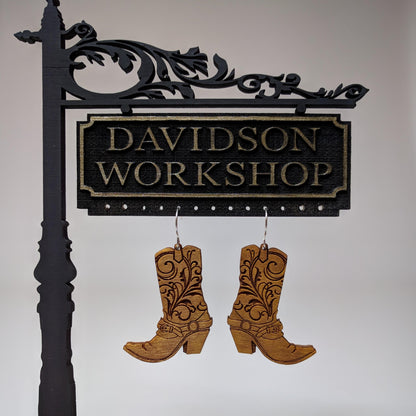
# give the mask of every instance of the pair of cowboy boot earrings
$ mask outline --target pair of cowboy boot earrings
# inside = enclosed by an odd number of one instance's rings
[[[283,282],[287,260],[287,255],[276,248],[269,248],[266,243],[267,221],[268,221],[267,210],[265,206],[265,229],[263,242],[260,246],[250,245],[242,248],[240,263],[240,287],[230,315],[227,320],[238,352],[252,354],[258,347],[265,357],[279,364],[295,364],[312,356],[316,351],[313,346],[306,346],[289,343],[284,337],[282,323],[276,318]],[[128,342],[123,349],[135,358],[148,362],[159,362],[169,359],[182,347],[186,354],[197,354],[201,352],[212,323],[203,295],[201,285],[202,277],[201,250],[194,246],[181,246],[178,231],[178,206],[175,219],[177,242],[173,248],[166,248],[156,253],[155,260],[164,316],[159,320],[157,334],[148,342]]]

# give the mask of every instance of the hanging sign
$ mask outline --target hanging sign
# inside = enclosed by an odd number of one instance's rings
[[[181,215],[259,215],[265,205],[276,215],[338,215],[339,210],[349,208],[350,137],[350,122],[341,122],[338,115],[213,114],[154,114],[129,116],[111,115],[90,115],[87,122],[78,122],[78,208],[87,208],[90,215],[160,215],[181,205]]]

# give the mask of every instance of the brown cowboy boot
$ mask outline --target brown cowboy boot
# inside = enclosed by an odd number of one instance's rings
[[[156,253],[155,260],[163,309],[163,318],[159,320],[157,334],[149,342],[129,342],[124,346],[124,350],[136,358],[148,362],[158,362],[169,359],[182,347],[184,352],[188,354],[197,354],[201,351],[212,324],[212,320],[208,312],[201,288],[201,253],[199,248],[192,246],[182,246],[178,244],[173,248],[166,248]]]
[[[267,243],[260,246],[252,245],[243,248],[241,253],[240,270],[240,286],[238,294],[228,321],[233,338],[239,353],[254,353],[257,346],[268,359],[281,364],[294,364],[302,361],[313,355],[316,351],[313,346],[306,346],[291,344],[284,337],[282,331],[283,327],[280,321],[276,319],[287,260],[287,255],[276,248],[268,248]]]

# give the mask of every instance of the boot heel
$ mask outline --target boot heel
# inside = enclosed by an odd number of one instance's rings
[[[202,349],[209,332],[209,330],[205,330],[207,331],[199,331],[195,333],[188,337],[187,341],[184,343],[183,348],[183,352],[187,354],[198,354],[200,353]]]
[[[254,342],[252,341],[252,337],[246,333],[242,331],[234,329],[230,329],[236,346],[239,353],[243,353],[250,354],[254,353],[256,350],[256,346]]]

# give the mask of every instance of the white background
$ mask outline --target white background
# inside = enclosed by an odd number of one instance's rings
[[[315,345],[318,354],[296,366],[280,366],[268,360],[258,352],[252,355],[237,354],[226,321],[237,292],[240,247],[262,241],[263,218],[180,218],[181,242],[201,247],[203,258],[203,289],[214,324],[201,355],[178,354],[165,363],[149,364],[134,359],[121,350],[126,340],[143,341],[152,338],[162,312],[153,258],[155,252],[175,242],[173,218],[114,217],[110,218],[88,217],[85,211],[76,209],[76,170],[75,121],[87,118],[81,111],[68,114],[67,182],[69,235],[73,242],[72,259],[78,270],[73,296],[76,306],[73,323],[73,354],[79,415],[226,415],[279,414],[287,416],[416,415],[415,257],[416,101],[416,2],[396,0],[238,0],[157,0],[151,1],[63,0],[61,8],[67,28],[83,19],[94,26],[100,39],[122,38],[143,41],[168,50],[186,51],[197,44],[210,57],[217,52],[241,75],[249,73],[299,73],[303,89],[334,88],[340,83],[361,83],[371,90],[354,110],[341,111],[343,120],[352,120],[352,207],[335,218],[270,218],[268,243],[287,252],[289,260],[279,314],[285,328],[285,335],[291,342]],[[42,217],[41,136],[41,46],[20,43],[11,35],[23,29],[38,30],[45,1],[0,0],[1,59],[0,170],[1,177],[0,368],[0,407],[2,415],[36,415],[41,349],[34,268],[38,260],[37,245]],[[82,78],[98,87],[116,85],[116,74],[107,78],[95,67]]]

